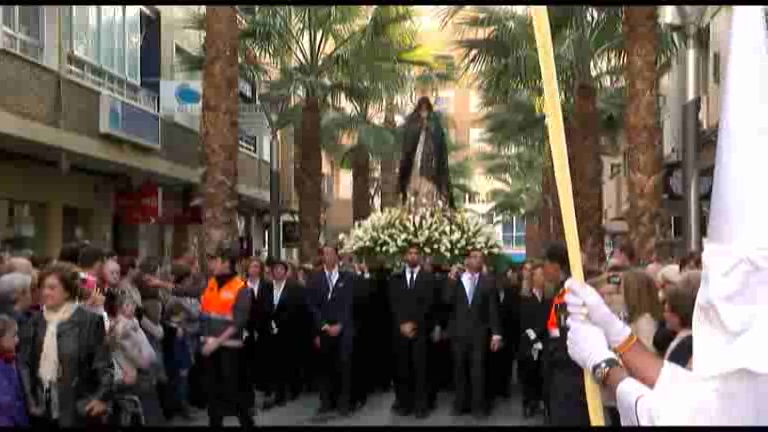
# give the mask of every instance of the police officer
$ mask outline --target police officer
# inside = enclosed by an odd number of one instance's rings
[[[208,266],[212,276],[201,298],[202,336],[202,353],[205,365],[206,383],[209,399],[208,407],[209,423],[211,427],[222,427],[223,417],[234,411],[238,417],[241,427],[250,428],[255,424],[250,413],[254,399],[245,379],[245,364],[243,360],[244,330],[248,320],[251,301],[245,282],[236,274],[236,264],[240,254],[234,249],[220,247],[214,254],[208,257]]]

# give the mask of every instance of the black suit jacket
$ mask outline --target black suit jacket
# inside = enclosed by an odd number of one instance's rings
[[[399,325],[411,321],[416,323],[419,335],[430,334],[436,323],[436,310],[437,306],[436,291],[436,281],[434,275],[423,270],[419,270],[412,289],[408,289],[407,272],[403,270],[392,275],[389,286],[389,300],[393,317],[392,322],[394,329],[399,332]]]
[[[320,329],[327,324],[341,324],[342,328],[340,336],[350,345],[354,334],[353,308],[354,296],[354,287],[357,282],[357,276],[350,272],[339,270],[339,275],[334,288],[331,292],[325,271],[316,272],[309,277],[307,284],[307,301],[312,318],[315,335],[325,334]],[[329,290],[331,294],[329,299]]]
[[[531,296],[521,297],[520,304],[520,340],[519,344],[521,352],[527,353],[535,342],[530,340],[529,336],[526,333],[527,328],[533,330],[536,335],[537,340],[543,344],[547,343],[549,339],[546,327],[552,302],[544,296],[540,302],[532,293]]]
[[[494,278],[487,275],[480,275],[477,286],[474,291],[471,306],[468,301],[465,288],[460,276],[455,280],[449,279],[446,284],[445,302],[446,306],[448,327],[448,335],[453,341],[472,340],[487,338],[493,335],[502,335],[501,323],[499,317],[499,308],[497,292]]]
[[[282,339],[285,338],[291,339],[291,342],[298,344],[304,330],[309,324],[309,314],[304,293],[304,288],[294,281],[287,280],[284,286],[280,297],[277,304],[274,308],[272,318],[278,330],[276,335]],[[273,287],[273,296],[276,295]]]
[[[249,290],[251,301],[251,306],[248,324],[248,330],[252,335],[254,331],[261,340],[269,337],[272,333],[271,325],[273,310],[273,287],[270,281],[261,280],[259,286],[258,293],[258,297],[255,297],[253,290],[248,286],[245,288]]]
[[[512,347],[516,347],[519,341],[520,329],[520,293],[512,287],[508,286],[503,291],[503,297],[499,303],[500,319],[503,332],[503,336],[507,345]]]

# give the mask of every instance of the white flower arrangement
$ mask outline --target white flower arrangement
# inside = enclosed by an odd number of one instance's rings
[[[342,234],[339,238],[343,252],[363,257],[380,257],[390,260],[398,260],[409,244],[414,243],[420,246],[423,254],[451,264],[462,261],[467,251],[471,249],[478,249],[487,255],[495,255],[501,251],[494,229],[477,216],[460,210],[424,209],[414,212],[399,208],[392,208],[372,214],[368,219],[356,223],[348,235]]]

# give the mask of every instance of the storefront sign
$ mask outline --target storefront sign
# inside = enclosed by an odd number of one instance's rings
[[[153,149],[160,149],[160,120],[158,115],[131,103],[119,99],[103,92],[100,99],[99,129],[101,134],[109,135]]]
[[[161,190],[157,185],[150,183],[144,183],[137,191],[120,191],[115,193],[115,207],[119,217],[124,224],[129,225],[154,223],[158,221],[161,213],[161,207],[159,204],[161,197]]]

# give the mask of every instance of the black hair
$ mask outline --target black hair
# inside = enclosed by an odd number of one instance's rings
[[[139,272],[143,274],[147,274],[154,275],[159,269],[161,265],[160,258],[152,256],[143,258],[138,266]]]
[[[90,245],[82,248],[80,251],[77,263],[79,267],[84,269],[88,269],[92,267],[101,261],[105,260],[105,255],[103,250],[99,248]]]
[[[65,262],[73,264],[77,264],[79,260],[81,250],[87,245],[82,242],[70,242],[70,243],[63,245],[61,249],[59,254],[58,261]]]
[[[433,106],[428,96],[423,96],[418,99],[415,107],[414,112],[417,113],[419,112],[422,105],[426,105],[427,108],[430,113],[434,111]]]
[[[559,265],[562,271],[569,271],[569,264],[567,250],[565,246],[562,242],[554,242],[547,247],[545,254],[545,260]]]

